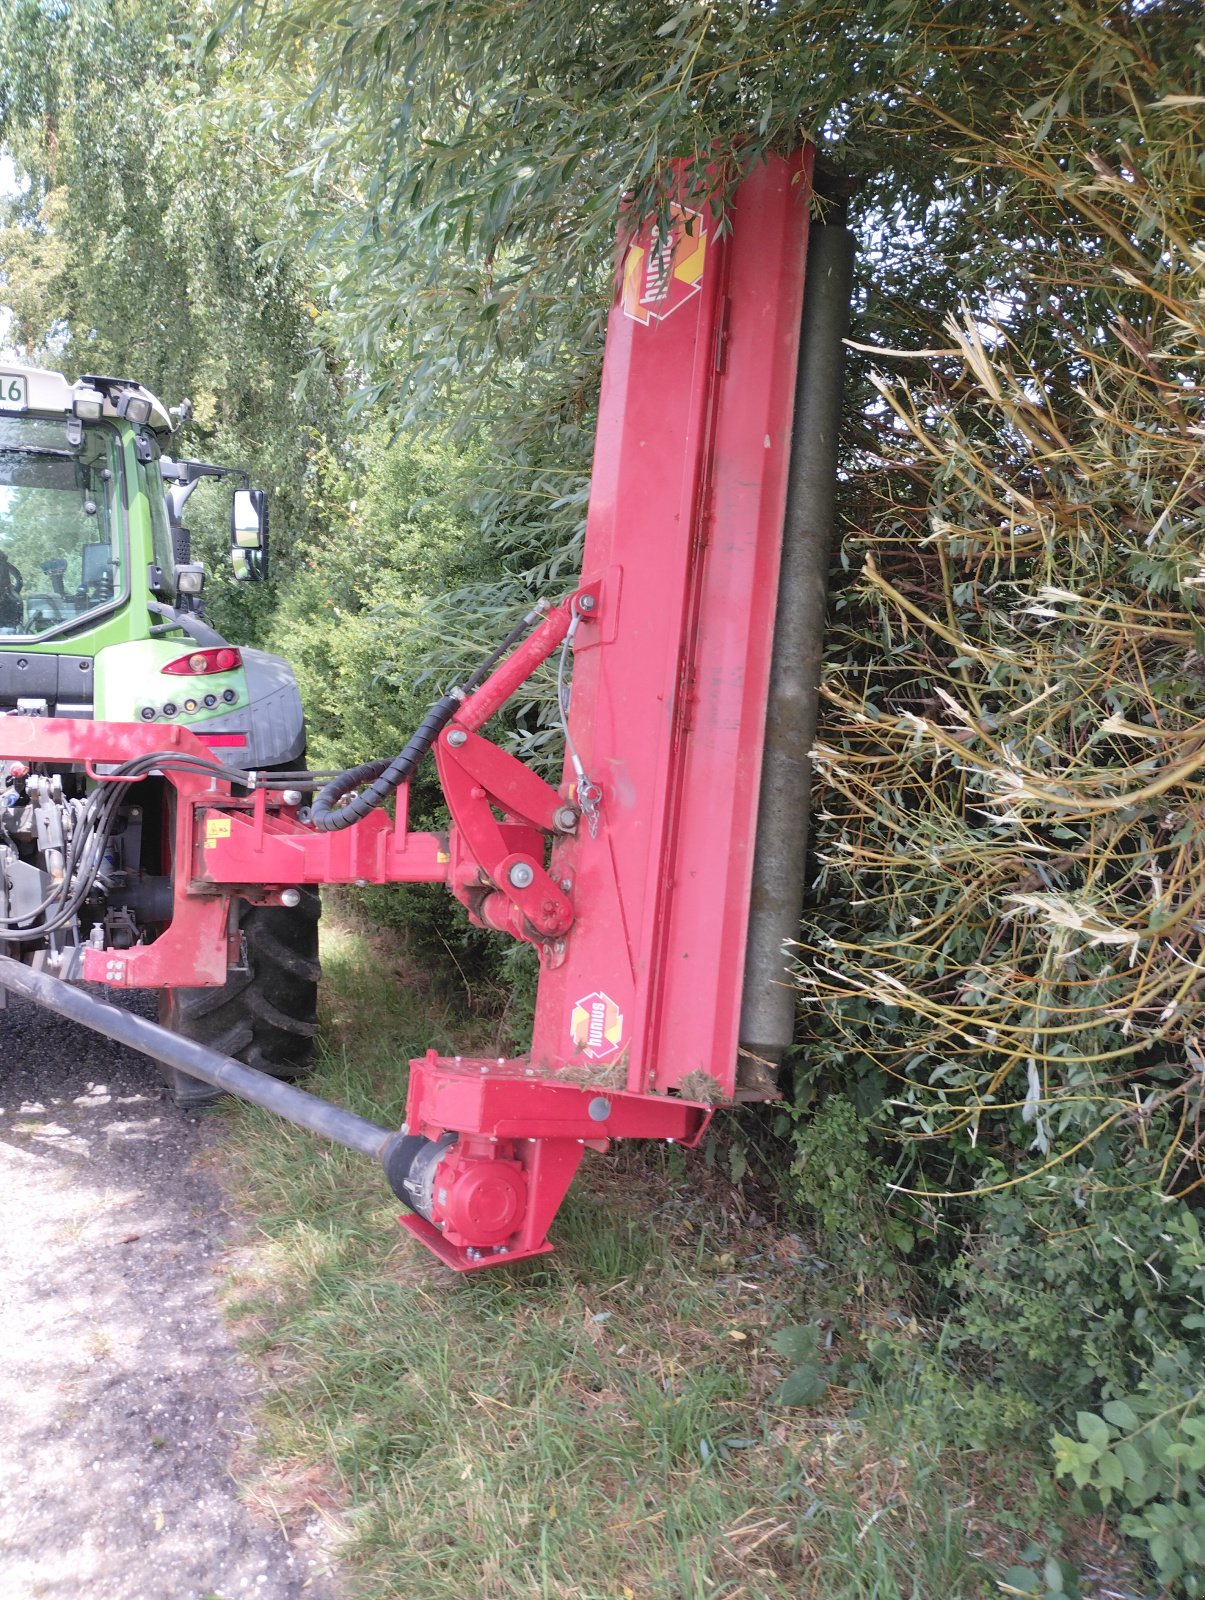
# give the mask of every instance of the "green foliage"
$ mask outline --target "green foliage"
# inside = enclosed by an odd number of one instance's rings
[[[1076,1414],[1077,1437],[1055,1432],[1052,1442],[1058,1476],[1069,1477],[1078,1488],[1092,1490],[1100,1503],[1125,1508],[1119,1522],[1123,1531],[1147,1545],[1161,1584],[1193,1598],[1205,1593],[1205,1396],[1200,1389],[1198,1373],[1196,1391],[1181,1399],[1182,1390],[1171,1384],[1147,1383],[1128,1399],[1105,1402],[1100,1413],[1081,1411]]]
[[[819,1402],[827,1394],[828,1386],[819,1352],[821,1325],[817,1323],[793,1325],[779,1330],[769,1340],[771,1347],[790,1364],[790,1369],[773,1398],[777,1404],[788,1406],[810,1405]]]
[[[790,1166],[792,1196],[814,1215],[825,1249],[845,1267],[863,1277],[894,1277],[900,1254],[911,1250],[915,1241],[914,1227],[889,1212],[886,1202],[888,1168],[872,1148],[871,1130],[852,1102],[840,1094],[828,1096],[813,1116],[801,1118],[794,1136],[795,1153]]]
[[[295,667],[314,726],[310,759],[317,766],[347,766],[400,750],[427,709],[468,662],[475,662],[493,642],[463,625],[451,634],[446,592],[460,589],[469,574],[479,575],[490,557],[466,503],[469,465],[449,447],[405,439],[391,443],[379,427],[359,437],[345,466],[329,460],[323,480],[324,513],[334,525],[329,539],[310,545],[277,611],[273,636]],[[445,666],[441,676],[432,665],[437,659]]]
[[[1049,1555],[1039,1566],[1014,1565],[1003,1574],[999,1583],[1000,1592],[1006,1595],[1022,1597],[1022,1600],[1078,1600],[1082,1592],[1075,1568],[1069,1562]]]
[[[1146,1544],[1163,1583],[1189,1596],[1202,1594],[1205,1526],[1205,1247],[1196,1213],[1148,1188],[1100,1189],[1086,1174],[1052,1179],[1042,1194],[996,1194],[982,1201],[979,1238],[952,1270],[961,1301],[952,1340],[989,1359],[992,1381],[1005,1394],[1022,1393],[1077,1430],[1053,1437],[1055,1470],[1108,1506],[1120,1507],[1122,1530]]]
[[[250,142],[247,118],[218,120],[211,107],[226,74],[238,76],[229,52],[213,53],[201,67],[187,65],[191,28],[206,20],[206,9],[156,6],[144,0],[87,0],[67,6],[0,0],[0,147],[12,157],[24,185],[16,196],[0,199],[0,302],[12,311],[9,336],[23,356],[71,372],[121,373],[143,381],[170,404],[189,396],[195,417],[172,451],[241,466],[273,490],[273,552],[278,578],[288,578],[293,543],[318,534],[307,491],[314,451],[337,425],[337,396],[308,297],[289,257],[265,252],[264,174],[287,161],[281,149]],[[260,637],[277,590],[238,588],[228,574],[228,493],[204,487],[189,505],[199,551],[208,560],[213,620],[249,643]]]
[[[1164,1199],[1156,1190],[1121,1183],[1115,1192],[1083,1172],[1060,1177],[1022,1197],[1007,1191],[986,1197],[978,1207],[979,1232],[950,1274],[961,1301],[954,1334],[990,1359],[998,1383],[1034,1397],[1065,1416],[1088,1396],[1118,1396],[1132,1391],[1149,1372],[1172,1370],[1199,1377],[1205,1362],[1205,1256],[1198,1219],[1188,1207]]]
[[[1161,1142],[1172,1190],[1185,1192],[1197,1174],[1196,974],[1201,957],[1198,715],[1199,573],[1203,522],[1195,416],[1203,325],[1193,218],[1202,201],[1195,32],[1179,9],[1152,7],[1172,29],[1155,55],[1139,61],[1137,13],[1116,14],[1117,48],[1097,56],[1092,85],[1031,102],[1006,101],[986,123],[930,106],[957,159],[997,190],[999,242],[1011,241],[1011,263],[988,251],[960,265],[965,307],[908,338],[932,340],[926,354],[882,351],[849,495],[844,561],[861,572],[839,584],[827,652],[819,742],[818,895],[808,917],[798,976],[810,1011],[808,1059],[815,1073],[842,1072],[852,1052],[877,1070],[888,1095],[880,1116],[912,1150],[916,1188],[965,1191],[1072,1159],[1086,1143],[1118,1166],[1149,1137]],[[1045,66],[1102,40],[1096,16],[1071,7]]]

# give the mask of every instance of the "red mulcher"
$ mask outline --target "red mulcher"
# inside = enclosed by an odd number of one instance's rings
[[[262,779],[248,791],[186,727],[12,716],[0,720],[0,759],[39,768],[83,763],[98,785],[117,783],[161,754],[174,791],[170,918],[156,939],[127,948],[85,948],[81,977],[120,988],[221,985],[238,954],[234,905],[290,905],[303,884],[444,882],[476,922],[536,946],[540,967],[531,1054],[515,1059],[428,1056],[411,1062],[406,1122],[399,1133],[376,1126],[3,956],[0,983],[139,1047],[202,1081],[241,1095],[382,1160],[411,1232],[457,1271],[545,1253],[548,1228],[585,1152],[622,1137],[698,1142],[717,1104],[775,1097],[774,1070],[790,1040],[793,1009],[782,948],[798,924],[806,836],[807,754],[812,740],[851,252],[848,231],[832,223],[810,230],[811,150],[759,163],[737,189],[725,228],[691,192],[685,167],[665,232],[648,225],[624,246],[608,328],[582,578],[566,598],[536,607],[472,683],[440,700],[404,753],[336,778],[306,811],[300,794]],[[567,757],[556,789],[481,732],[537,668],[556,659]],[[431,748],[451,820],[445,834],[409,832],[406,776]]]

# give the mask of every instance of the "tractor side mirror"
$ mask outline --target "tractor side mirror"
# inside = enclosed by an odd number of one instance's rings
[[[239,581],[261,581],[268,576],[268,510],[266,493],[258,490],[239,490],[234,493],[231,523],[231,555],[235,578]]]

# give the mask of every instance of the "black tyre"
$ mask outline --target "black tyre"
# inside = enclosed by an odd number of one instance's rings
[[[241,918],[245,966],[231,972],[223,987],[166,989],[161,996],[160,1021],[169,1029],[278,1078],[293,1082],[312,1067],[317,1021],[319,895],[313,889],[302,889],[301,903],[295,908],[244,906]],[[187,1109],[213,1102],[221,1093],[204,1082],[165,1065],[162,1069],[176,1104]]]

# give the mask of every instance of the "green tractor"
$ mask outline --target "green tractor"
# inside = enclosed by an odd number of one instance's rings
[[[143,386],[126,380],[86,375],[73,384],[56,372],[0,364],[0,715],[187,726],[228,769],[304,777],[305,727],[296,680],[283,659],[226,641],[203,619],[203,569],[192,560],[183,515],[188,498],[203,478],[242,478],[232,500],[231,547],[236,577],[247,582],[267,576],[268,528],[266,497],[232,469],[173,458],[165,451],[188,406],[170,412]],[[98,778],[82,763],[0,762],[0,951],[62,979],[78,979],[86,944],[118,949],[154,941],[171,915],[172,789],[154,772],[124,786],[110,826],[103,860],[92,864],[80,893],[64,895],[64,881],[82,876],[71,854]],[[227,982],[214,988],[164,987],[159,1018],[170,1028],[276,1076],[293,1080],[309,1067],[316,1030],[318,896],[306,888],[293,906],[239,906]],[[171,1068],[163,1068],[177,1102],[188,1107],[215,1098],[212,1088]]]

